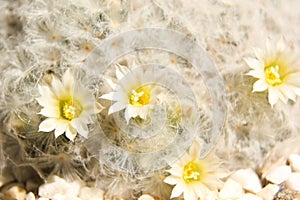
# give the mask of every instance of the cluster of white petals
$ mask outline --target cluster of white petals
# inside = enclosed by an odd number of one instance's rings
[[[287,103],[288,99],[296,101],[296,96],[300,96],[300,64],[299,59],[291,49],[290,47],[287,47],[282,37],[276,44],[268,39],[265,50],[256,49],[255,52],[256,58],[245,58],[246,62],[252,70],[248,72],[248,75],[252,76],[258,79],[253,86],[253,92],[260,92],[268,90],[268,97],[269,103],[273,106],[279,99],[285,103]]]
[[[78,132],[83,137],[87,138],[89,132],[87,124],[92,123],[91,116],[99,111],[96,107],[95,99],[91,93],[83,86],[79,83],[76,82],[74,77],[69,69],[64,73],[61,82],[56,76],[52,76],[50,85],[39,85],[39,91],[41,96],[37,98],[38,103],[43,107],[39,113],[47,118],[39,125],[39,131],[44,132],[49,132],[54,130],[54,134],[56,138],[61,135],[65,133],[65,136],[72,141],[73,141]]]
[[[109,108],[108,115],[125,109],[125,119],[128,124],[131,118],[135,118],[139,116],[140,118],[145,119],[147,118],[149,111],[153,106],[153,105],[152,86],[146,84],[152,79],[151,73],[147,72],[147,70],[144,72],[139,72],[128,70],[130,69],[126,67],[121,65],[116,65],[116,75],[118,83],[114,84],[110,79],[109,82],[113,90],[113,92],[108,93],[101,96],[101,98],[113,101],[115,103]]]
[[[190,148],[188,153],[182,157],[179,161],[171,165],[171,169],[165,170],[171,174],[171,175],[165,178],[165,182],[171,185],[175,185],[172,191],[170,198],[178,197],[183,194],[184,199],[190,200],[205,199],[215,199],[217,190],[219,189],[222,184],[221,179],[225,174],[223,169],[219,166],[220,164],[218,158],[212,153],[203,159],[199,159],[201,148],[199,142],[195,141]]]

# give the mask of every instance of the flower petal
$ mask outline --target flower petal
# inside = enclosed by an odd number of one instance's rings
[[[276,47],[277,51],[282,52],[286,49],[285,38],[282,36],[281,36],[276,45]]]
[[[125,116],[124,116],[127,123],[128,124],[130,120],[131,117],[130,117],[128,109],[128,106],[127,106],[124,113]]]
[[[164,182],[170,185],[174,185],[178,183],[180,180],[181,179],[175,176],[169,175],[171,176],[166,177],[164,180]]]
[[[126,74],[131,71],[126,67],[119,64],[117,64],[116,67],[116,75],[118,80],[122,79],[124,76]]]
[[[118,84],[116,84],[110,79],[106,79],[107,82],[109,86],[113,89],[115,89],[117,85]]]
[[[287,104],[288,100],[288,97],[286,93],[281,89],[282,85],[278,86],[276,88],[277,92],[278,90],[279,99],[286,104]]]
[[[255,55],[258,59],[263,60],[264,58],[264,51],[261,49],[257,48],[253,48],[253,50],[255,54]]]
[[[89,131],[87,125],[82,125],[81,124],[80,129],[77,130],[78,133],[85,138],[88,138],[88,135]]]
[[[287,76],[284,80],[285,83],[289,85],[292,85],[299,88],[300,86],[300,72],[296,72],[298,73],[292,73]]]
[[[149,112],[149,109],[150,107],[146,105],[147,106],[137,107],[135,105],[135,108],[137,115],[141,117],[142,119],[146,119]]]
[[[172,200],[172,198],[180,196],[183,192],[184,190],[184,184],[182,181],[180,182],[174,187],[172,191],[170,199],[171,198]]]
[[[183,167],[180,167],[178,164],[177,166],[175,162],[171,167],[171,169],[165,170],[174,176],[181,177],[182,175],[183,168],[182,170]]]
[[[56,119],[52,118],[48,118],[46,119],[42,122],[40,123],[39,128],[39,133],[40,131],[45,132],[49,132],[55,129],[56,125]]]
[[[95,114],[94,112],[90,112],[85,110],[80,114],[80,121],[83,123],[88,124],[93,123],[93,120],[91,115]]]
[[[183,192],[184,199],[193,200],[197,200],[197,196],[194,191],[192,187],[189,187],[187,184],[185,187],[184,194]]]
[[[277,52],[276,46],[272,40],[270,39],[272,38],[268,38],[266,41],[266,53],[265,57],[269,59],[274,59],[274,58],[276,55],[276,50]]]
[[[60,114],[58,108],[50,107],[46,107],[42,109],[41,110],[38,114],[40,114],[46,117],[54,118],[58,118]]]
[[[126,106],[126,105],[120,102],[117,102],[115,103],[111,106],[110,107],[108,111],[108,115],[111,115],[109,114],[114,113],[124,109]]]
[[[252,76],[256,78],[263,78],[264,76],[263,72],[262,72],[259,70],[251,70],[247,73],[246,74],[246,75]]]
[[[125,95],[121,92],[111,92],[106,94],[105,94],[100,97],[102,99],[110,100],[113,101],[117,101],[125,103],[123,104],[127,103],[128,100]]]
[[[58,101],[55,99],[50,97],[50,98],[48,97],[43,96],[36,98],[36,99],[40,105],[44,107],[48,107],[49,105],[53,107],[57,106],[58,105]]]
[[[42,97],[50,97],[54,98],[55,96],[52,91],[51,91],[49,87],[40,85],[38,85],[38,89],[40,94],[41,94]]]
[[[57,98],[61,97],[64,93],[65,92],[64,89],[62,82],[55,77],[53,76],[51,83],[52,89]]]
[[[77,132],[73,127],[69,125],[68,127],[67,125],[65,136],[66,134],[66,137],[72,141],[74,141],[75,138],[77,134]]]
[[[74,77],[71,73],[70,69],[68,68],[64,74],[62,78],[63,83],[64,87],[66,90],[67,91],[72,91],[74,87],[74,81],[75,83]]]
[[[68,122],[65,120],[57,120],[56,124],[56,128],[54,133],[55,137],[56,138],[61,135],[66,131],[66,127],[68,126]]]
[[[72,127],[76,129],[79,134],[84,137],[87,138],[89,131],[87,125],[77,118],[77,119],[72,120],[71,123]]]
[[[275,88],[271,87],[269,88],[268,97],[269,103],[270,103],[272,107],[273,107],[276,102],[278,101],[279,97],[279,91]]]
[[[138,113],[137,112],[136,107],[129,104],[130,105],[127,105],[125,112],[125,118],[127,122],[128,125],[130,119],[133,118],[137,117]]]
[[[91,104],[94,102],[94,96],[91,91],[87,88],[78,83],[79,84],[75,84],[74,87],[73,91],[68,91],[69,94],[75,96],[77,100],[81,102],[83,106]]]
[[[294,87],[293,86],[293,90],[296,95],[300,96],[300,88]]]
[[[280,91],[282,95],[288,97],[286,98],[290,99],[295,102],[296,100],[296,94],[294,92],[293,88],[289,86],[284,84],[285,85],[281,85],[280,87]]]
[[[110,93],[105,94],[99,97],[99,98],[108,100],[112,100],[113,98],[114,92],[110,92]]]
[[[185,153],[178,161],[178,163],[182,166],[186,166],[184,165],[192,160],[194,159],[187,153]]]
[[[252,58],[244,58],[244,60],[250,68],[255,69],[263,69],[264,67],[264,65],[262,61]]]
[[[200,151],[201,148],[199,143],[198,141],[194,141],[191,146],[189,150],[189,152],[190,156],[194,159],[197,159],[199,155]]]
[[[252,92],[260,92],[266,90],[268,87],[267,83],[265,81],[261,80],[257,80],[253,85],[253,89]]]
[[[194,186],[194,191],[200,199],[204,199],[207,198],[207,200],[209,195],[212,199],[215,199],[211,196],[213,196],[211,191],[202,184],[200,183]]]

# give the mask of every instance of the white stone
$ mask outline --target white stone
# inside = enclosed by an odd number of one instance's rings
[[[103,190],[102,190],[98,188],[84,187],[80,189],[79,199],[80,198],[82,200],[103,200],[103,194],[104,194]]]
[[[26,191],[22,188],[18,186],[14,186],[12,187],[8,190],[5,193],[5,195],[12,198],[13,199],[21,200],[25,200],[26,196]]]
[[[263,188],[257,195],[265,200],[273,200],[274,197],[277,192],[278,192],[280,188],[281,187],[275,184],[269,184]]]
[[[258,196],[251,193],[245,193],[247,194],[243,195],[243,197],[238,200],[264,200],[262,198]]]
[[[26,195],[26,200],[35,200],[36,199],[34,194],[31,192]]]
[[[145,194],[141,196],[137,199],[140,200],[155,200],[153,197],[147,194]]]
[[[219,194],[220,198],[223,199],[233,199],[240,198],[242,197],[244,193],[243,189],[241,185],[235,181],[229,178],[225,183]]]
[[[289,162],[291,166],[293,171],[296,172],[300,172],[300,155],[298,154],[291,154],[288,159]]]
[[[235,172],[230,178],[239,183],[244,189],[249,191],[255,193],[259,192],[262,188],[261,185],[261,183],[258,176],[255,171],[249,168],[247,169],[242,169]]]
[[[291,171],[291,167],[289,166],[283,165],[281,166],[275,167],[266,172],[266,179],[271,182],[277,184],[281,184],[283,182],[288,179],[292,172]]]
[[[50,199],[53,200],[81,200],[81,199],[72,195],[73,196],[64,195],[60,194],[56,194]]]
[[[300,172],[295,172],[291,174],[289,178],[285,183],[287,186],[289,188],[296,191],[300,192]]]
[[[75,198],[79,194],[80,184],[77,182],[72,182],[70,183],[59,177],[55,176],[53,176],[51,180],[47,183],[44,184],[39,187],[39,192],[38,190],[39,196],[43,197],[50,198],[50,199],[54,197],[54,195],[58,195],[59,194],[63,196],[73,197]]]
[[[65,200],[66,198],[66,196],[61,194],[57,194],[53,195],[54,196],[50,199],[53,200]],[[71,198],[73,199],[76,197]]]

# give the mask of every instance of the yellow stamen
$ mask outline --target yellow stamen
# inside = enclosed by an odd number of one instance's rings
[[[149,104],[150,100],[150,96],[151,90],[149,86],[143,86],[145,87],[141,87],[132,90],[129,96],[129,103],[135,106],[143,106]]]
[[[282,78],[280,74],[280,69],[279,65],[273,65],[265,67],[264,71],[266,79],[267,84],[271,85],[272,86],[280,85],[282,82]]]
[[[198,181],[202,181],[201,180],[203,177],[204,168],[203,167],[199,162],[194,161],[190,161],[184,166],[183,175],[182,173],[183,180],[187,183]]]
[[[61,117],[67,120],[71,121],[73,119],[78,117],[81,113],[83,108],[79,101],[72,99],[64,99],[59,102],[60,112]]]

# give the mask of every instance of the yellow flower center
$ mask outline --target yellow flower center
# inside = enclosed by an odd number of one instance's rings
[[[143,86],[145,87],[140,87],[136,89],[133,89],[129,95],[129,102],[131,105],[138,106],[143,106],[149,104],[150,100],[150,96],[151,90],[149,86]]]
[[[187,183],[198,181],[202,181],[201,180],[203,176],[204,169],[202,165],[198,162],[194,161],[190,161],[184,166],[183,175],[182,173],[183,180]]]
[[[60,100],[59,104],[60,112],[61,117],[67,120],[71,121],[73,119],[78,117],[81,113],[83,108],[82,107],[82,106],[78,100],[70,99],[62,99],[64,100]]]
[[[279,65],[273,65],[265,67],[264,71],[267,84],[272,85],[270,86],[275,86],[281,84],[282,82],[282,77],[280,75],[280,69]]]

